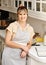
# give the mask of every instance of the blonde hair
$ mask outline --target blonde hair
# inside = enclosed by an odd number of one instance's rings
[[[20,5],[17,10],[17,16],[19,13],[20,12],[23,10],[28,13],[28,9],[24,6],[22,5]]]

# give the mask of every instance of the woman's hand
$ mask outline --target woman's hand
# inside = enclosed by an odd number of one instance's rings
[[[29,48],[27,46],[23,46],[22,50],[24,50],[27,54],[29,50]]]
[[[26,57],[27,53],[24,51],[22,51],[20,55],[21,59],[22,58]]]

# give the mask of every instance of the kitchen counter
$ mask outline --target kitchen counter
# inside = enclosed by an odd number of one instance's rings
[[[27,65],[46,65],[46,56],[38,56],[36,49],[36,47],[42,47],[43,47],[44,50],[44,48],[43,44],[42,46],[32,46],[30,50],[29,51],[27,61]],[[45,47],[46,49],[46,46]],[[39,48],[39,49],[40,49],[41,48]],[[44,55],[44,52],[43,53]]]
[[[37,54],[37,52],[35,48],[37,46],[32,46],[30,50],[29,51],[29,56],[30,56],[36,60],[37,61],[44,63],[46,63],[46,57],[39,57]],[[43,47],[43,46],[42,45],[42,47]]]

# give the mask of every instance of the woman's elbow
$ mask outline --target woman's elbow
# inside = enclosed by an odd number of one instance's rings
[[[8,45],[9,41],[5,39],[5,44]]]

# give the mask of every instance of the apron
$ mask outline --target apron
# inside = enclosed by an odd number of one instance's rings
[[[20,55],[22,51],[23,50],[15,48],[5,47],[2,55],[2,65],[26,65],[26,57],[22,58],[21,59]],[[14,39],[13,37],[12,41],[18,44],[21,44],[26,46],[30,39],[30,35],[28,31],[25,29],[23,32],[22,29],[19,27],[21,26],[19,26],[16,33]]]

